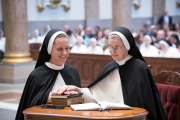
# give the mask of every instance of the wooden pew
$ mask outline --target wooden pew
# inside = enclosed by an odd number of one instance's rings
[[[71,52],[67,60],[67,64],[69,64],[75,67],[77,70],[80,76],[82,87],[86,87],[87,86],[95,80],[99,73],[106,64],[113,60],[111,56],[109,55],[99,55],[81,54],[73,54]],[[144,57],[145,60],[147,64],[151,66],[151,71],[153,75],[154,75],[162,71],[174,71],[180,73],[180,59],[178,58],[160,58],[148,57]],[[35,60],[37,60],[37,56],[39,53],[39,51],[35,53],[34,50],[32,53],[30,50],[32,56],[33,56],[32,54],[36,54],[36,58],[32,58]]]

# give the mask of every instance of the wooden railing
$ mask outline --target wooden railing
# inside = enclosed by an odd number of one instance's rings
[[[81,54],[71,54],[71,52],[68,58],[66,63],[71,65],[75,67],[77,70],[80,76],[82,86],[85,87],[89,85],[89,84],[93,82],[98,75],[99,73],[106,64],[113,60],[111,56],[109,55],[99,55]],[[150,57],[146,57],[144,58],[147,64],[151,66],[151,71],[154,75],[162,71],[172,71],[179,72],[180,74],[180,59],[174,58],[158,58]],[[35,60],[37,60],[37,58],[38,53],[36,53],[29,51],[31,52],[31,56],[34,56],[32,55],[33,53],[35,57],[36,55],[36,58],[32,58]]]

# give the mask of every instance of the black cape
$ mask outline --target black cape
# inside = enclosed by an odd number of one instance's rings
[[[132,107],[138,107],[146,109],[149,113],[147,116],[148,120],[167,120],[166,115],[159,96],[158,90],[155,83],[150,71],[146,63],[141,60],[138,59],[133,57],[124,64],[125,65],[119,66],[118,63],[115,61],[113,61],[107,64],[102,70],[99,74],[97,78],[92,84],[88,86],[89,88],[91,87],[100,81],[107,76],[114,70],[118,68],[119,68],[119,73],[121,77],[122,90],[124,99],[124,103]]]
[[[46,104],[49,94],[56,80],[58,73],[60,72],[61,75],[64,80],[66,85],[74,85],[80,87],[81,87],[79,75],[77,71],[73,66],[66,64],[64,65],[64,69],[60,70],[54,70],[48,67],[44,64],[32,71],[28,78],[25,86],[23,92],[19,105],[18,110],[16,116],[16,120],[24,120],[24,116],[22,112],[26,109],[30,107],[39,105],[44,104]]]

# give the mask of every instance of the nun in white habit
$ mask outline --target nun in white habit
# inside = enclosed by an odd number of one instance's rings
[[[51,29],[46,36],[41,49],[35,68],[30,74],[28,78],[22,94],[15,120],[24,120],[24,118],[23,111],[28,108],[31,107],[40,105],[48,103],[49,105],[51,102],[50,98],[51,92],[51,91],[56,92],[57,92],[58,88],[64,85],[74,85],[80,87],[81,87],[79,75],[76,69],[72,66],[65,63],[70,51],[69,44],[69,39],[66,33],[62,31],[59,29]]]
[[[77,36],[77,45],[73,46],[70,52],[71,53],[85,54],[87,53],[87,48],[83,43],[82,45],[83,39],[83,37],[81,36]]]
[[[97,45],[97,40],[95,38],[91,38],[90,41],[90,46],[88,47],[87,54],[103,54],[103,50],[102,47],[98,46]]]
[[[176,48],[169,46],[169,45],[166,41],[162,40],[160,42],[160,46],[162,51],[160,52],[159,57],[173,58],[180,58],[180,53],[177,48]]]
[[[133,37],[131,33],[128,29],[123,27],[119,27],[114,30],[109,36],[108,41],[109,46],[109,50],[113,59],[111,62],[104,66],[104,67],[99,74],[95,81],[86,88],[79,89],[78,87],[72,86],[64,86],[59,89],[59,94],[63,93],[68,94],[73,90],[79,92],[83,92],[84,102],[94,102],[105,101],[115,103],[123,103],[132,107],[138,107],[146,109],[150,113],[146,116],[148,120],[167,120],[165,112],[163,107],[161,101],[157,88],[151,73],[145,61],[136,45]]]
[[[151,44],[152,41],[150,36],[149,35],[145,35],[143,39],[144,39],[145,47],[144,47],[140,50],[141,54],[145,57],[158,57],[159,53],[158,49],[152,45]]]

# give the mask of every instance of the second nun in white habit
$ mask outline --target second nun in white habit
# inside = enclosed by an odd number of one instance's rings
[[[154,46],[152,45],[151,44],[152,41],[150,36],[149,35],[145,35],[143,39],[144,39],[145,47],[144,47],[140,50],[141,54],[145,57],[158,57],[159,53],[158,49]]]

